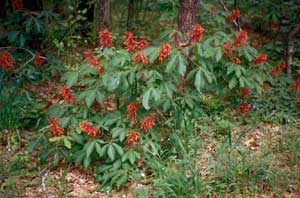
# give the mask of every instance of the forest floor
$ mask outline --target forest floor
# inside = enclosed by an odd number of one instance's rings
[[[112,193],[96,192],[97,184],[94,183],[92,172],[78,167],[62,164],[54,169],[50,169],[39,167],[36,160],[29,156],[22,142],[26,141],[21,139],[21,144],[15,151],[8,147],[13,145],[0,145],[0,156],[2,156],[2,163],[0,169],[3,168],[2,176],[0,182],[2,189],[0,189],[0,197],[11,197],[10,194],[14,194],[14,197],[27,197],[31,198],[38,197],[45,198],[66,197],[74,198],[122,197],[137,197],[131,194],[131,189],[143,186],[138,184],[134,184],[118,192]],[[285,190],[281,193],[282,197],[291,198],[296,198],[300,197],[300,141],[299,134],[290,127],[282,126],[273,126],[266,123],[263,127],[259,126],[242,126],[246,130],[245,137],[240,142],[251,151],[254,156],[258,156],[267,150],[273,153],[273,160],[270,166],[280,167],[280,170],[288,179],[285,184],[280,184],[277,186],[286,185],[281,189],[276,189],[276,191]],[[207,167],[208,156],[213,155],[219,142],[217,142],[215,138],[199,133],[205,143],[202,156],[199,160],[198,164],[200,175],[205,178],[211,177],[210,171]],[[264,189],[264,191],[256,194],[256,197],[274,197],[279,193],[269,189]],[[16,172],[9,175],[5,175],[5,170],[12,166],[21,166],[22,168]],[[233,136],[238,137],[240,129],[237,131],[233,130]],[[234,194],[227,194],[226,197],[238,197]],[[254,197],[250,193],[249,196],[245,195],[242,197]],[[27,162],[25,166],[17,163]],[[277,178],[279,183],[282,180]]]

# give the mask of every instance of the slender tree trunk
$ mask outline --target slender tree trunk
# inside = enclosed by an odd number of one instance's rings
[[[292,30],[289,34],[288,37],[287,55],[287,73],[288,77],[292,78],[292,65],[294,49],[295,38],[297,34],[300,30],[300,24],[297,24]]]
[[[133,31],[134,29],[133,25],[134,23],[134,0],[128,0],[128,8],[127,23],[127,31]]]
[[[199,6],[200,0],[179,0],[179,5],[178,24],[178,29],[182,32],[186,34],[189,32],[196,23],[197,18],[199,11]]]
[[[99,9],[97,14],[96,31],[97,37],[99,32],[99,31],[105,29],[109,29],[110,25],[110,0],[99,0],[98,3],[98,7]]]

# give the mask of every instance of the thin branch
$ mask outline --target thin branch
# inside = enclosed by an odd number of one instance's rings
[[[288,37],[287,55],[288,56],[287,59],[287,73],[288,77],[292,77],[292,69],[291,67],[292,65],[294,49],[295,37],[300,30],[300,24],[297,24],[292,30],[289,34]]]
[[[221,5],[224,11],[228,12],[229,11],[226,5],[223,0],[218,0],[218,1]],[[235,19],[233,22],[237,29],[238,28],[241,32],[241,27],[240,29],[239,25]]]

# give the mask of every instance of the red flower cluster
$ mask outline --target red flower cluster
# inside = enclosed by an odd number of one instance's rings
[[[267,61],[268,58],[266,54],[259,54],[257,58],[253,60],[253,64],[256,65],[260,64],[266,61]]]
[[[85,50],[83,53],[85,56],[86,63],[87,62],[91,65],[98,67],[99,65],[99,59],[95,56],[93,55],[91,50],[89,49]]]
[[[211,6],[210,11],[211,15],[214,15],[217,10],[218,9],[214,6]]]
[[[228,21],[233,21],[237,19],[240,15],[240,10],[236,8],[236,9],[233,10],[231,14],[231,16],[230,14],[227,18]]]
[[[140,40],[141,41],[137,41],[136,42],[135,37],[132,32],[126,32],[123,37],[125,41],[124,42],[125,47],[128,52],[129,52],[133,51],[137,49],[137,50],[141,50],[145,49],[148,45],[148,41],[144,39]]]
[[[64,134],[64,130],[63,129],[59,127],[59,121],[58,117],[54,116],[56,117],[53,117],[53,118],[49,120],[50,124],[48,127],[55,136],[62,136]]]
[[[247,32],[245,31],[241,31],[236,37],[233,44],[235,47],[240,47],[244,44],[245,44],[246,41],[248,36],[247,37]]]
[[[279,74],[282,70],[286,68],[286,63],[285,62],[281,62],[278,66],[273,69],[271,73],[273,77]]]
[[[173,32],[171,36],[171,38],[177,45],[179,42],[179,36],[177,32]]]
[[[16,11],[17,10],[18,11],[22,9],[23,8],[23,4],[22,0],[11,0],[13,5],[14,5]]]
[[[128,143],[132,143],[137,142],[140,134],[139,133],[135,131],[131,131],[128,135],[127,137],[127,141]]]
[[[251,89],[247,88],[241,88],[240,92],[241,92],[242,97],[245,98],[249,96],[251,92]]]
[[[144,81],[146,78],[145,73],[143,71],[141,74],[141,77]]]
[[[99,32],[99,33],[101,45],[103,47],[108,47],[112,45],[112,37],[110,32],[106,29],[103,30]]]
[[[177,90],[180,92],[184,92],[184,86],[181,85],[177,87]]]
[[[41,57],[40,53],[35,54],[35,58],[34,56],[36,62],[38,66],[42,66],[45,62],[45,60]]]
[[[236,57],[236,58],[233,59],[233,63],[235,64],[239,64],[237,65],[241,64],[241,60],[240,59]]]
[[[224,43],[222,47],[225,52],[225,56],[228,58],[231,58],[232,56],[233,51],[232,53],[231,43],[229,42],[225,42],[227,43]]]
[[[65,101],[69,103],[74,103],[75,101],[75,99],[73,95],[73,91],[72,90],[67,88],[66,85],[63,85],[61,88],[61,92],[63,96],[64,100]]]
[[[187,83],[187,81],[183,75],[180,75],[180,79],[183,85],[186,85]]]
[[[163,43],[160,49],[159,54],[159,58],[158,58],[161,62],[170,54],[171,48],[170,44],[169,44],[165,42],[166,43]]]
[[[264,91],[268,89],[270,86],[270,84],[265,82],[265,83],[262,84],[261,87]]]
[[[295,91],[299,91],[300,89],[300,79],[298,79],[294,81],[293,84],[292,83],[289,87],[289,89],[291,89]]]
[[[134,54],[133,60],[133,64],[141,63],[144,64],[148,64],[149,62],[147,55],[146,57],[142,52],[138,52]]]
[[[245,113],[249,112],[250,108],[250,105],[247,103],[242,103],[241,105],[240,103],[239,110],[241,113]]]
[[[141,129],[142,129],[146,131],[148,131],[153,127],[155,123],[154,124],[155,117],[153,113],[152,115],[150,115],[144,118],[141,122],[141,127],[140,125]]]
[[[300,103],[300,98],[295,98],[294,101],[297,105],[298,104]]]
[[[5,70],[9,70],[8,71],[13,69],[13,67],[16,63],[14,59],[12,58],[14,57],[11,57],[8,51],[6,51],[0,54],[0,66],[3,67]]]
[[[136,122],[137,118],[137,107],[138,103],[135,101],[131,102],[127,107],[127,112],[128,118],[132,120],[134,122]]]
[[[101,130],[97,129],[96,126],[94,126],[85,121],[83,121],[79,124],[79,128],[84,132],[88,133],[90,136],[95,137],[96,135],[101,133]]]
[[[193,30],[191,34],[192,40],[194,43],[199,42],[201,40],[202,36],[202,35],[205,30],[201,25],[197,24],[193,26]]]

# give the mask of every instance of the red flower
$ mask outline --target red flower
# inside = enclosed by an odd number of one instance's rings
[[[141,121],[141,127],[140,125],[141,129],[142,129],[146,131],[148,131],[153,127],[155,123],[154,122],[155,117],[154,115],[150,115],[146,117]]]
[[[59,125],[59,121],[58,117],[54,116],[56,117],[53,117],[53,118],[49,120],[50,124],[48,127],[55,136],[62,136],[64,133],[64,129],[60,128]]]
[[[75,99],[73,95],[73,91],[72,90],[67,88],[66,85],[63,85],[61,88],[61,92],[63,96],[64,100],[65,101],[69,103],[74,103],[75,101]]]
[[[256,65],[260,64],[266,61],[267,61],[267,55],[265,54],[259,54],[257,58],[253,60],[253,64]]]
[[[108,47],[112,45],[112,37],[110,32],[106,29],[99,32],[99,34],[102,48],[103,47]]]
[[[134,50],[135,49],[136,41],[132,32],[126,32],[123,37],[125,41],[124,42],[125,47],[128,52],[130,52]]]
[[[6,51],[0,54],[0,66],[6,70],[8,70],[8,71],[13,69],[13,67],[16,63],[12,56],[11,57],[8,51]]]
[[[100,74],[103,74],[105,72],[105,68],[102,66],[100,66],[98,70]]]
[[[300,103],[300,98],[295,98],[294,101],[297,105],[298,104]]]
[[[184,86],[178,86],[177,89],[179,92],[184,92]]]
[[[128,118],[132,120],[134,122],[138,121],[137,120],[137,107],[138,103],[135,101],[131,102],[127,107],[127,112]]]
[[[236,8],[236,9],[233,10],[231,14],[231,16],[230,14],[227,18],[228,21],[233,21],[237,19],[240,15],[240,10]]]
[[[215,6],[211,6],[210,11],[211,15],[214,15],[217,10]]]
[[[180,75],[180,79],[183,85],[186,85],[187,83],[187,82],[184,76],[182,75]]]
[[[201,25],[197,24],[193,26],[193,30],[191,34],[192,40],[194,43],[199,42],[201,40],[202,36],[202,35],[205,30]]]
[[[147,40],[143,39],[139,41],[136,43],[136,48],[137,50],[141,50],[145,49],[148,45],[149,44]]]
[[[91,50],[89,49],[88,49],[82,53],[86,56],[85,57],[86,62],[87,62],[91,65],[98,67],[99,65],[99,61],[97,57],[93,55]]]
[[[143,71],[141,74],[141,77],[144,81],[146,79],[145,74]]]
[[[279,74],[282,70],[286,68],[286,63],[285,62],[281,62],[278,66],[273,69],[271,73],[273,77],[274,77]]]
[[[242,113],[246,113],[249,112],[250,106],[248,103],[242,103],[239,107],[239,111]]]
[[[101,130],[97,129],[96,126],[94,126],[85,121],[82,121],[79,125],[79,127],[82,131],[87,133],[88,134],[93,137],[97,136],[96,135],[101,133]]]
[[[245,31],[241,31],[237,36],[234,41],[233,45],[236,47],[241,47],[244,43],[245,45],[245,43],[247,39],[247,32]]]
[[[23,4],[22,0],[11,0],[13,5],[14,5],[16,11],[17,10],[18,11],[22,9],[23,8]]]
[[[163,43],[160,49],[159,54],[159,58],[158,58],[161,62],[170,54],[171,48],[170,44],[169,44],[165,42],[166,43]]]
[[[300,79],[298,79],[294,81],[293,84],[292,83],[289,87],[289,89],[291,89],[295,91],[299,91],[300,89]]]
[[[39,53],[35,54],[35,57],[34,57],[37,64],[38,65],[40,66],[44,64],[45,63],[45,59],[44,61],[43,59],[40,54],[41,53]]]
[[[261,86],[261,87],[264,91],[268,89],[270,85],[269,83],[263,83]]]
[[[134,54],[133,63],[134,64],[140,63],[144,64],[148,64],[149,62],[147,55],[146,57],[142,52],[138,52]]]
[[[127,141],[128,143],[132,143],[137,142],[140,134],[139,133],[135,131],[131,131],[128,135],[127,137]]]
[[[251,89],[247,88],[241,88],[240,92],[241,92],[242,97],[245,98],[249,96],[251,92]]]
[[[177,44],[179,43],[179,37],[177,32],[173,32],[171,36],[172,40]]]
[[[233,61],[234,63],[239,65],[240,63],[241,65],[241,60],[240,59],[236,57],[236,58],[233,59]]]
[[[227,43],[224,43],[222,47],[225,52],[225,56],[228,58],[231,58],[232,56],[233,51],[232,53],[231,43],[229,42],[225,42]]]

